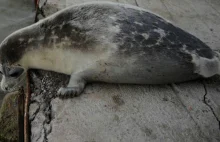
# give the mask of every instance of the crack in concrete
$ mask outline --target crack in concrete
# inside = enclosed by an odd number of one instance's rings
[[[33,118],[29,119],[29,123],[32,124],[32,123],[35,119],[38,113],[42,112],[45,118],[46,119],[42,122],[39,123],[42,123],[42,127],[41,130],[38,131],[42,132],[43,130],[43,137],[44,141],[48,141],[47,135],[48,136],[52,131],[52,129],[51,124],[50,124],[53,118],[52,115],[52,109],[51,100],[50,102],[51,98],[52,97],[44,97],[44,100],[43,98],[41,104],[40,102],[40,107],[31,115],[31,117]],[[39,137],[34,140],[39,141],[40,141],[41,137],[41,135],[39,135]],[[41,106],[41,108],[44,107],[42,108],[44,109],[40,109]]]
[[[46,141],[47,142],[48,140],[47,136],[53,131],[49,130],[48,129],[46,126],[46,125],[51,123],[52,119],[51,115],[52,117],[52,110],[51,101],[47,102],[49,103],[45,103],[48,104],[46,108],[45,109],[44,114],[46,118],[46,119],[43,124],[44,134],[44,141]]]
[[[40,111],[40,107],[39,107],[38,107],[34,113],[29,117],[29,121],[32,122],[35,118],[36,116],[39,112]],[[33,102],[36,103],[38,102]],[[31,103],[32,103],[32,102],[31,101]],[[39,106],[39,103],[38,105]],[[29,112],[30,114],[30,111]]]
[[[139,5],[137,1],[138,0],[135,0],[135,5],[139,7]]]
[[[31,140],[36,142],[41,141],[48,141],[49,139],[48,137],[52,131],[53,127],[51,122],[54,118],[54,111],[52,107],[52,102],[55,97],[57,90],[58,87],[63,85],[67,85],[69,78],[69,76],[61,74],[56,73],[58,74],[55,75],[50,72],[40,71],[38,71],[38,75],[35,74],[35,70],[31,70],[33,71],[30,71],[31,81],[32,86],[31,89],[33,93],[32,98],[31,97],[32,102],[38,102],[40,106],[40,109],[37,115],[34,120],[34,123],[31,122],[33,132],[32,135]]]
[[[39,110],[37,109],[32,115],[33,118],[29,120],[32,125],[33,122],[33,126],[37,121],[38,125],[41,125],[40,128],[35,126],[33,128],[33,136],[31,139],[37,142],[38,141],[48,141],[48,136],[52,131],[52,126],[51,122],[53,119],[53,114],[51,100],[52,102],[54,95],[52,95],[56,92],[55,89],[49,89],[51,88],[49,84],[53,83],[50,79],[49,81],[47,74],[44,77],[40,76],[34,76],[32,72],[31,76],[32,92],[34,92],[34,94],[32,96],[32,103],[36,101],[39,105]],[[50,92],[50,90],[53,90],[53,92]],[[38,116],[37,118],[35,117]]]
[[[172,87],[175,87],[173,85],[169,85],[169,86],[172,90],[176,96],[177,98],[180,102],[180,103],[185,111],[186,111],[190,118],[195,124],[195,125],[198,129],[199,130],[201,135],[204,134],[201,128],[197,122],[191,114],[189,110],[188,111],[187,107],[183,102],[179,95],[177,94],[180,94],[175,91],[177,89]]]
[[[204,87],[205,93],[203,97],[203,103],[207,105],[210,109],[212,113],[218,122],[219,128],[220,131],[220,121],[215,112],[211,105],[207,102],[208,98],[206,97],[208,93],[207,88],[205,82],[202,83]]]
[[[49,99],[47,100],[43,100],[47,103],[43,103],[40,105],[45,105],[45,108],[42,110],[38,109],[33,115],[34,115],[32,119],[29,120],[31,125],[32,121],[33,122],[36,117],[37,113],[41,112],[39,111],[43,112],[44,117],[45,115],[45,119],[42,123],[42,129],[39,131],[43,131],[43,137],[44,141],[48,141],[48,138],[47,137],[52,131],[51,121],[53,120],[52,113],[52,108],[51,101],[47,101],[50,100],[50,97],[46,97],[43,99]],[[36,140],[36,141],[40,141],[41,136],[39,134],[39,136]]]

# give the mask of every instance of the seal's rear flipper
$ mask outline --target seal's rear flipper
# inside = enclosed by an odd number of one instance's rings
[[[194,65],[194,73],[196,73],[206,78],[211,77],[218,74],[219,76],[220,74],[220,52],[218,51],[214,51],[214,56],[212,58],[208,58],[196,55],[197,54],[191,54],[192,56],[192,62]]]

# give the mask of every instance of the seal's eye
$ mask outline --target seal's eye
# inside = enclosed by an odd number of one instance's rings
[[[24,71],[24,69],[20,68],[14,68],[9,71],[9,76],[12,77],[19,77]]]
[[[0,70],[0,74],[2,75],[3,74]]]

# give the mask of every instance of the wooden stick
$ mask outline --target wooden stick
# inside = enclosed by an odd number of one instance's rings
[[[19,89],[18,98],[18,128],[19,126],[18,138],[19,142],[23,142],[24,140],[24,92],[23,88],[21,88]]]
[[[26,87],[25,99],[25,103],[24,118],[24,142],[29,142],[30,140],[30,131],[29,127],[30,129],[29,122],[29,112],[30,96],[30,84],[29,71],[27,71],[27,75],[26,80],[27,78]]]
[[[38,16],[39,14],[43,16],[45,19],[46,15],[44,14],[43,7],[44,6],[45,6],[47,2],[47,0],[45,1],[42,7],[39,7],[39,4],[40,0],[35,0],[36,8],[35,19],[35,23],[39,21]]]

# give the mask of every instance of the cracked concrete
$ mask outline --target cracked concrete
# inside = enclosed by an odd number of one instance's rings
[[[138,6],[139,6],[137,0],[135,0],[135,5]]]
[[[52,109],[51,102],[53,99],[57,89],[57,88],[53,86],[60,86],[66,84],[67,84],[68,78],[68,77],[60,75],[61,76],[57,75],[57,79],[52,79],[51,74],[40,71],[32,70],[31,72],[30,70],[31,86],[31,90],[35,90],[34,91],[31,95],[31,102],[30,109],[29,113],[30,117],[29,119],[32,127],[31,128],[31,140],[35,142],[47,141],[47,137],[51,132],[52,130],[51,121],[54,117],[54,115]]]
[[[32,140],[35,141],[74,141],[130,141],[175,141],[217,141],[220,139],[218,123],[209,108],[203,102],[204,92],[204,86],[199,81],[177,84],[175,85],[175,89],[169,85],[128,85],[106,84],[96,83],[88,85],[82,96],[70,99],[61,99],[52,97],[59,87],[67,83],[68,76],[50,72],[41,71],[37,78],[40,80],[44,80],[47,82],[40,81],[35,84],[44,83],[50,86],[46,89],[41,86],[42,91],[39,97],[34,96],[39,100],[46,97],[42,97],[49,95],[50,102],[45,103],[42,99],[42,104],[52,108],[50,108],[50,113],[48,123],[46,123],[46,117],[49,107],[48,109],[44,109],[38,114],[43,116],[37,118],[38,128],[40,132],[34,133],[36,129],[36,126],[32,127]],[[35,139],[37,135],[45,138],[43,139],[39,138]],[[56,82],[51,83],[51,79],[56,79]],[[44,122],[42,127],[40,122]],[[36,77],[33,81],[37,81]],[[52,88],[54,90],[47,90]],[[31,121],[33,124],[35,121]],[[46,128],[49,128],[48,132]]]
[[[180,88],[181,92],[178,93],[180,94],[177,94],[182,103],[183,103],[184,107],[190,116],[192,120],[196,123],[199,129],[203,132],[204,132],[204,136],[208,136],[207,137],[212,133],[212,137],[215,138],[216,138],[216,141],[219,140],[219,125],[218,127],[219,122],[217,121],[215,116],[214,116],[212,111],[209,106],[207,106],[204,102],[204,95],[206,94],[204,86],[201,82],[205,82],[202,80],[199,80],[198,82],[194,84],[190,84],[190,88],[188,85],[187,87],[187,83],[177,84],[178,88]],[[217,77],[215,77],[204,81],[206,81],[212,82],[212,80],[218,80],[219,82],[219,78]],[[214,83],[211,83],[213,87],[217,87],[212,84]],[[212,139],[211,141],[215,141],[215,139],[214,140]],[[212,94],[209,94],[209,98],[210,96]]]
[[[214,116],[218,122],[219,124],[218,123],[219,127],[219,131],[220,129],[220,121],[216,113],[212,107],[209,103],[209,99],[206,97],[208,93],[207,90],[205,82],[204,85],[203,83],[205,92],[203,101],[210,109]]]
[[[51,130],[49,134],[46,138],[49,141],[103,141],[104,138],[107,141],[183,141],[220,141],[219,126],[219,104],[220,100],[218,93],[212,90],[217,90],[219,84],[213,85],[213,79],[205,80],[205,83],[209,82],[208,89],[201,84],[202,80],[179,84],[156,86],[136,86],[101,84],[92,84],[88,86],[82,96],[78,98],[63,100],[56,98],[50,102],[52,111]],[[199,32],[203,31],[208,33],[211,31],[204,28],[208,25],[203,26],[200,24],[191,26],[185,23],[178,23],[179,16],[175,14],[173,10],[178,11],[170,6],[171,2],[167,0],[159,1],[153,1],[149,0],[146,2],[139,0],[122,0],[118,2],[126,3],[127,2],[134,5],[139,5],[142,7],[149,3],[148,8],[162,15],[176,24],[204,40],[204,36]],[[64,1],[60,1],[56,4],[61,6],[60,7],[70,4],[82,3],[76,0]],[[215,93],[216,102],[212,101],[208,102],[207,98],[213,96]],[[205,38],[206,43],[210,45],[216,45],[215,40],[211,42]],[[187,15],[181,11],[181,15],[186,15],[186,17],[180,17],[188,22]],[[178,1],[172,1],[176,8]],[[64,136],[57,136],[60,132],[64,133]],[[214,79],[216,82],[220,82],[218,77]],[[154,9],[154,6],[161,9],[159,11]],[[207,94],[207,89],[213,91]],[[184,6],[177,5],[184,10]],[[219,48],[215,46],[210,46],[215,49]],[[194,19],[195,24],[196,23],[200,22]],[[166,12],[160,13],[161,10]],[[190,14],[194,14],[192,10]],[[52,74],[50,76],[58,76]],[[196,30],[200,28],[200,31]],[[206,98],[204,102],[204,97]]]

